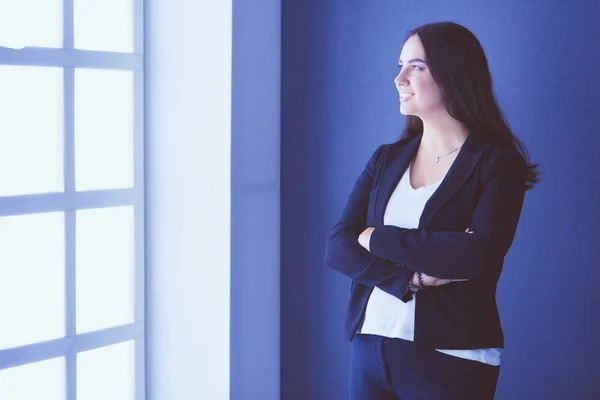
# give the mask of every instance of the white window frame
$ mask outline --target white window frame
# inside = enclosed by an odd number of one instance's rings
[[[63,0],[63,49],[26,47],[18,50],[0,47],[0,65],[62,67],[64,72],[64,192],[0,197],[0,217],[12,216],[46,212],[65,212],[65,295],[66,337],[9,349],[0,350],[0,370],[64,356],[66,360],[66,400],[77,400],[77,353],[133,340],[135,344],[135,400],[145,400],[145,291],[144,232],[145,209],[144,170],[144,0],[134,0],[134,53],[119,53],[78,50],[74,49],[74,23],[73,18],[74,0]],[[77,192],[75,188],[74,109],[74,68],[87,68],[132,71],[134,80],[134,187],[129,189],[101,190]],[[135,304],[134,323],[83,334],[76,333],[76,316],[75,215],[77,210],[113,207],[119,206],[134,206]]]

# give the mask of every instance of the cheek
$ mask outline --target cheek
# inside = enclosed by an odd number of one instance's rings
[[[428,82],[422,86],[420,92],[424,96],[420,96],[429,104],[436,104],[442,102],[441,94],[440,90],[435,82]]]

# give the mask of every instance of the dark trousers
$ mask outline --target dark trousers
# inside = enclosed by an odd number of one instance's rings
[[[415,346],[413,342],[400,339],[395,339],[372,335],[357,334],[351,344],[350,381],[350,400],[489,400],[494,398],[500,367],[460,358],[442,353],[432,349],[422,349]]]

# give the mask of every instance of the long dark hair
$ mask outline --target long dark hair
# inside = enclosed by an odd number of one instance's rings
[[[496,102],[492,86],[492,81],[486,56],[480,43],[473,33],[461,25],[451,22],[437,22],[423,25],[407,32],[407,39],[417,34],[424,48],[427,63],[433,77],[440,89],[443,102],[448,113],[455,119],[465,124],[471,133],[485,135],[491,138],[503,147],[515,149],[521,153],[527,163],[526,190],[530,189],[539,181],[538,164],[532,164],[526,147],[513,133],[508,126]],[[407,115],[402,137],[411,137],[423,133],[423,121],[417,116]]]

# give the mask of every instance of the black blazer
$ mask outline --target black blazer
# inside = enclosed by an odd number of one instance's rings
[[[328,238],[325,260],[327,265],[353,279],[345,327],[347,339],[352,340],[359,325],[363,319],[367,302],[374,286],[406,302],[412,301],[412,293],[408,289],[408,284],[415,271],[439,278],[470,279],[417,292],[414,341],[417,346],[439,349],[471,349],[504,347],[504,340],[495,297],[497,282],[503,267],[504,258],[513,241],[521,211],[525,193],[526,162],[517,150],[504,148],[481,135],[470,134],[445,177],[426,205],[416,230],[383,225],[383,216],[388,200],[419,147],[422,135],[380,146],[372,156],[355,184],[340,218]],[[368,226],[376,227],[370,239],[370,252],[363,248],[357,241],[359,234]],[[465,233],[468,227],[475,233]]]

